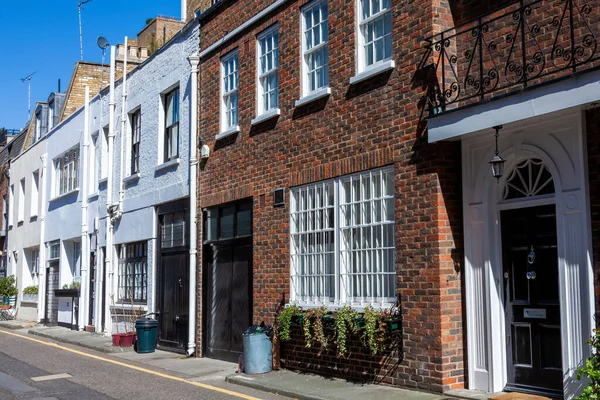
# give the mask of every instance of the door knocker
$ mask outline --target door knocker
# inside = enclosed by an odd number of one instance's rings
[[[533,264],[535,262],[536,256],[535,252],[534,251],[533,244],[531,247],[531,250],[527,257],[527,260],[529,264]]]

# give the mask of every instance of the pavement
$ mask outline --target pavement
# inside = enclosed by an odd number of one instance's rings
[[[134,352],[132,348],[121,348],[113,346],[111,338],[100,334],[73,331],[63,327],[28,326],[24,323],[10,321],[13,329],[20,329],[20,332],[51,339],[55,341],[78,346],[109,354],[120,359],[162,371],[166,374],[175,374],[193,382],[211,382],[216,385],[231,384],[265,392],[263,398],[271,394],[303,400],[339,400],[351,398],[386,400],[439,400],[459,397],[468,398],[471,396],[447,396],[379,385],[355,383],[339,379],[330,379],[317,375],[281,370],[258,375],[237,374],[237,364],[206,358],[188,358],[181,354],[157,350],[153,353],[141,354]],[[5,327],[0,322],[0,327]]]

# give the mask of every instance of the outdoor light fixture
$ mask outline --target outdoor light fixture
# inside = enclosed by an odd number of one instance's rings
[[[503,128],[501,125],[499,125],[492,128],[495,129],[495,155],[489,163],[491,164],[492,172],[493,176],[499,181],[503,174],[504,170],[504,166],[505,160],[499,156],[498,145],[499,130]]]

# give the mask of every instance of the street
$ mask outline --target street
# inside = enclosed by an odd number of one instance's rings
[[[221,375],[207,375],[204,379],[181,373],[175,373],[115,356],[98,353],[75,346],[56,344],[50,340],[36,338],[25,333],[16,333],[0,330],[0,400],[17,399],[58,399],[62,400],[73,399],[219,399],[282,399],[282,397],[243,387],[226,383]]]

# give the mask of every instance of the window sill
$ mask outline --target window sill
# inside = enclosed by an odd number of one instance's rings
[[[351,78],[350,79],[350,84],[353,85],[359,83],[375,76],[382,73],[395,69],[395,64],[394,60],[388,60],[374,65],[369,67],[363,71]]]
[[[295,107],[300,107],[315,101],[331,95],[331,87],[323,87],[312,92],[303,97],[295,102]]]
[[[140,173],[138,172],[136,173],[131,175],[127,177],[123,178],[123,183],[128,184],[139,180],[140,176]],[[178,157],[176,160],[178,161],[177,164],[179,164]]]
[[[106,178],[103,178],[98,181],[98,185],[101,185],[107,183],[108,179],[108,177],[104,177]]]
[[[50,199],[50,202],[52,202],[69,196],[75,193],[77,193],[79,192],[79,188],[73,190],[62,194]]]
[[[233,135],[240,132],[239,124],[223,131],[215,136],[215,140],[217,140],[217,141],[229,136]]]
[[[381,303],[375,304],[342,304],[320,303],[309,303],[295,302],[291,302],[285,305],[286,308],[293,304],[303,309],[308,309],[324,307],[330,311],[335,311],[340,309],[348,305],[351,309],[360,313],[364,312],[365,309],[370,306],[376,311],[382,311],[389,310],[394,304],[393,302],[387,303],[383,305]]]
[[[175,158],[175,159],[170,160],[159,165],[155,167],[155,171],[158,171],[173,167],[177,167],[180,163],[180,159],[179,158]]]
[[[261,123],[277,117],[281,114],[280,108],[276,108],[271,110],[267,111],[251,120],[251,125],[257,125]]]
[[[99,197],[99,193],[97,192],[90,194],[87,199],[89,200],[87,201],[91,201],[97,199]]]

